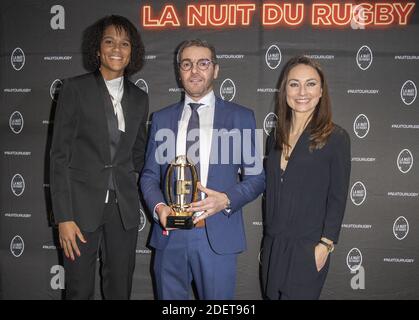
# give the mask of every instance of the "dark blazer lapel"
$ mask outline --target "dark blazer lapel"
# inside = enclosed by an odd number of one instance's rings
[[[123,96],[121,102],[122,107],[123,111],[124,118],[126,125],[126,133],[127,131],[127,120],[128,122],[130,117],[128,117],[130,105],[132,103],[130,99],[130,88],[128,84],[128,80],[129,81],[125,76],[124,79],[124,91]]]
[[[292,152],[285,171],[284,173],[284,177],[288,176],[290,171],[294,170],[294,167],[298,168],[295,163],[296,162],[295,158],[300,159],[298,158],[304,157],[302,158],[306,157],[306,153],[308,152],[310,143],[310,132],[308,128],[305,128],[303,132],[300,136],[296,143]],[[281,153],[279,153],[279,157],[281,157]]]
[[[175,135],[175,138],[177,142],[177,138],[178,132],[179,122],[181,119],[183,111],[184,104],[184,100],[181,100],[174,109],[174,114],[171,118],[171,123],[170,127],[172,128]],[[175,155],[176,153],[177,143],[175,143]]]
[[[103,134],[103,139],[101,144],[101,148],[103,157],[105,163],[111,163],[111,157],[109,145],[110,145],[108,124],[106,114],[111,108],[112,104],[106,85],[102,76],[98,69],[94,74],[98,88],[100,90],[92,90],[92,94],[97,92],[99,96],[97,100],[100,105],[100,111],[98,114],[98,120],[100,130],[102,130]]]
[[[218,98],[216,98],[215,105],[214,114],[213,125],[213,129],[221,129],[226,126],[223,126],[224,122],[223,120],[229,115],[225,114],[226,109],[225,111],[224,101]]]
[[[118,154],[118,150],[122,144],[123,146],[123,139],[124,141],[126,135],[130,133],[130,131],[131,127],[130,122],[133,118],[134,117],[130,117],[131,109],[134,105],[134,101],[132,101],[132,98],[130,94],[130,88],[128,84],[128,80],[125,76],[124,78],[124,89],[123,96],[121,100],[121,104],[123,112],[124,119],[125,125],[125,132],[120,132],[120,137],[117,148],[116,157],[119,153]]]

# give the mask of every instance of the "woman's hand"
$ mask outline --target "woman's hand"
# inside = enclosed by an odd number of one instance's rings
[[[64,251],[65,256],[73,261],[75,260],[75,255],[82,256],[81,255],[76,239],[77,238],[83,243],[87,242],[84,237],[76,223],[73,221],[63,222],[59,223],[59,236],[60,244]]]
[[[326,246],[320,243],[316,245],[315,250],[315,259],[316,267],[318,272],[323,268],[327,260],[329,253],[329,252]]]

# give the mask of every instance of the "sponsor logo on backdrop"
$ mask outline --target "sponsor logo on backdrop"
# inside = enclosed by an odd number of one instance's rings
[[[403,240],[407,235],[409,231],[409,224],[407,220],[404,216],[399,216],[395,221],[393,225],[393,233],[397,240]]]
[[[267,135],[269,136],[272,131],[276,129],[278,118],[274,112],[271,112],[267,114],[264,120],[263,127],[266,134]]]
[[[341,224],[342,228],[353,229],[372,229],[372,225],[368,224]]]
[[[382,259],[384,262],[393,263],[414,263],[415,261],[415,259],[411,258],[406,258],[390,257],[386,257]]]
[[[350,194],[351,201],[357,206],[359,206],[365,201],[367,192],[366,189],[365,185],[360,181],[356,181],[358,182],[355,182],[351,189]]]
[[[368,132],[369,132],[370,126],[369,120],[367,116],[363,114],[359,114],[356,118],[354,122],[353,127],[355,133],[357,137],[361,139],[367,136]]]
[[[44,56],[44,61],[68,61],[72,60],[72,56]]]
[[[58,95],[62,86],[62,81],[59,79],[55,79],[52,83],[50,87],[50,96],[53,101],[57,101]]]
[[[11,115],[9,119],[9,126],[12,132],[16,134],[18,134],[22,131],[24,123],[23,115],[18,111],[14,111]]]
[[[393,129],[419,129],[419,124],[392,124],[391,127]]]
[[[147,82],[143,79],[139,78],[141,79],[138,79],[135,83],[136,86],[145,92],[148,93],[148,89],[149,90]]]
[[[348,89],[347,92],[349,94],[378,94],[381,92],[377,89]]]
[[[221,96],[223,100],[230,101],[231,101],[234,99],[236,92],[236,88],[235,84],[232,79],[226,78],[222,83],[220,87],[220,96]]]
[[[46,245],[48,244],[44,245],[43,244],[42,249],[49,250],[57,250],[57,247],[54,245]]]
[[[4,88],[4,92],[7,93],[30,93],[32,89],[30,88]]]
[[[154,8],[148,4],[141,7],[141,26],[146,29],[150,28],[167,29],[193,27],[219,28],[224,26],[240,28],[249,26],[258,21],[261,26],[270,28],[274,26],[294,29],[307,23],[313,26],[342,29],[351,27],[353,29],[378,28],[388,25],[406,26],[417,3],[413,2],[404,3],[390,1],[355,4],[351,2],[347,3],[340,1],[323,1],[324,3],[315,2],[311,5],[302,3],[271,1],[262,5],[255,3],[237,3],[243,1],[230,1],[231,3],[220,1],[222,5],[213,0],[208,4],[202,4],[203,1],[197,1],[193,4],[188,4],[187,7],[173,4],[177,2],[184,4],[184,1],[174,1],[159,8]],[[308,8],[312,13],[307,15]],[[255,16],[260,16],[256,20]]]
[[[244,59],[245,56],[242,54],[217,54],[217,59]]]
[[[23,213],[7,212],[3,214],[5,215],[3,216],[10,218],[31,218],[31,214]]]
[[[146,220],[146,216],[143,210],[141,208],[140,211],[140,222],[138,232],[141,232],[144,228],[146,224],[147,218]]]
[[[18,235],[16,235],[11,241],[10,246],[10,250],[14,257],[19,257],[23,254],[24,250],[24,242],[22,238]]]
[[[282,59],[282,55],[280,50],[278,46],[276,45],[271,45],[268,49],[265,54],[265,60],[268,67],[273,70],[278,68],[278,67],[280,64]]]
[[[146,248],[147,249],[136,249],[136,254],[143,254],[148,255],[152,253],[151,250]]]
[[[175,93],[184,92],[184,89],[182,88],[177,87],[175,88],[170,88],[169,87],[168,92],[172,92],[170,93],[174,92]]]
[[[407,80],[402,86],[400,93],[401,97],[401,99],[405,105],[411,105],[416,100],[417,94],[417,88],[414,82],[410,80]]]
[[[14,49],[11,55],[11,64],[13,68],[17,71],[20,71],[23,67],[25,63],[25,55],[22,49],[18,47]]]
[[[354,162],[375,162],[376,160],[376,158],[374,157],[352,157],[351,161]]]
[[[12,177],[11,184],[11,189],[14,195],[19,197],[20,196],[22,195],[25,189],[25,182],[21,174],[16,174]]]
[[[306,54],[305,56],[311,59],[320,60],[332,60],[336,57],[334,55],[326,54],[309,54],[311,55]]]
[[[395,55],[394,58],[396,60],[419,60],[419,55]]]
[[[346,258],[347,265],[351,272],[356,271],[361,267],[362,263],[362,256],[361,251],[357,248],[353,248],[348,252],[347,256],[347,260]]]
[[[403,149],[399,154],[397,158],[397,166],[400,172],[405,173],[409,172],[413,165],[413,156],[410,150],[406,149]]]
[[[146,60],[156,60],[157,58],[157,56],[155,55],[145,55],[144,58]]]
[[[419,193],[417,192],[410,192],[390,191],[386,194],[389,196],[402,197],[418,197],[419,195]]]
[[[275,88],[258,88],[257,91],[259,93],[274,93],[279,92],[279,89]]]
[[[371,66],[373,59],[373,54],[371,49],[366,45],[363,45],[358,51],[356,57],[356,62],[358,66],[360,69],[365,71],[366,70]]]

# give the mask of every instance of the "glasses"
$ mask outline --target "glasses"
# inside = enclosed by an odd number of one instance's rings
[[[204,71],[208,69],[211,64],[215,64],[214,62],[208,59],[199,59],[196,63],[197,68],[202,71]],[[183,59],[179,64],[180,69],[181,69],[184,71],[188,71],[192,69],[194,64],[190,59]]]

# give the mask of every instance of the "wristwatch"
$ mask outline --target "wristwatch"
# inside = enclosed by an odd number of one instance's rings
[[[327,247],[328,252],[330,253],[334,251],[334,245],[335,244],[331,243],[330,244],[320,239],[319,243]]]

